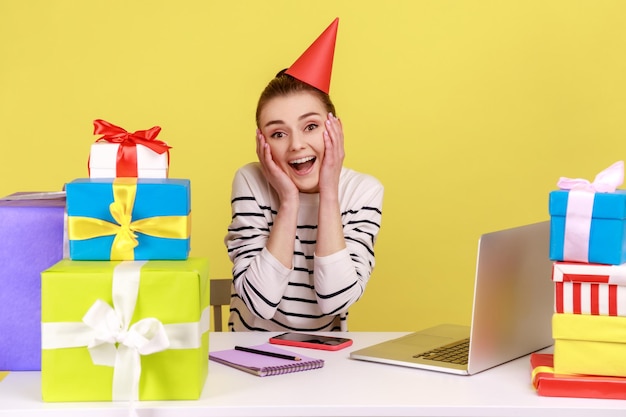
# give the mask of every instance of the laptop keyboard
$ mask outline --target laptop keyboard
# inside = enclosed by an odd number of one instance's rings
[[[462,365],[468,364],[469,348],[469,338],[461,340],[412,356],[415,358],[419,358]]]

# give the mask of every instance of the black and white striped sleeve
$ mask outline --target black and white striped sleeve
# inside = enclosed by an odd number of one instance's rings
[[[346,312],[350,306],[362,296],[375,264],[375,258],[374,247],[381,225],[384,188],[380,182],[371,176],[353,173],[352,177],[348,178],[342,188],[340,196],[342,214],[342,220],[346,249],[329,256],[315,258],[315,288],[319,306],[327,314],[337,314]]]
[[[231,199],[232,218],[225,240],[229,256],[233,264],[233,282],[235,291],[254,315],[266,319],[272,318],[288,283],[288,275],[291,270],[285,267],[265,249],[274,217],[276,213],[272,205],[271,191],[260,170],[255,164],[249,164],[240,169],[234,176]]]

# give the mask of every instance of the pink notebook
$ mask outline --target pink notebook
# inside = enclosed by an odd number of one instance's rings
[[[277,347],[268,343],[249,347],[253,349],[285,355],[300,357],[300,361],[279,358],[252,353],[233,349],[211,352],[209,354],[209,359],[261,377],[317,369],[324,366],[324,360],[305,356],[288,351]]]

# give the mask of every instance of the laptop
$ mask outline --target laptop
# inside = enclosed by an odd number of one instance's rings
[[[351,352],[350,357],[354,359],[464,375],[472,375],[552,345],[551,320],[554,309],[554,292],[551,278],[553,262],[549,260],[549,221],[484,234],[479,238],[471,326],[444,324]],[[453,354],[453,359],[444,358],[441,347],[451,348],[458,344],[464,348],[464,352]]]

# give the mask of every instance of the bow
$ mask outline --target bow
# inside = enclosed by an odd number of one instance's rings
[[[139,383],[141,372],[141,355],[148,355],[165,350],[169,347],[170,343],[163,324],[155,318],[145,318],[128,327],[128,323],[124,323],[120,316],[118,311],[102,300],[97,300],[83,317],[83,322],[94,330],[94,339],[87,345],[93,364],[114,367],[113,384],[113,399],[128,399],[132,401],[138,401]],[[127,398],[130,392],[131,397]]]
[[[155,126],[148,130],[139,130],[131,133],[120,127],[100,119],[97,119],[93,121],[94,127],[94,135],[104,135],[96,141],[104,141],[120,144],[117,154],[117,160],[116,164],[118,177],[137,177],[137,154],[136,145],[140,144],[149,148],[160,155],[172,148],[164,142],[156,139],[161,129],[159,126]]]
[[[558,187],[563,190],[577,190],[606,193],[615,191],[624,181],[624,161],[617,161],[606,169],[597,174],[593,182],[580,178],[572,179],[565,177],[561,177],[557,183]]]
[[[140,279],[139,271],[144,262],[132,262],[121,264],[117,267],[113,277],[112,297],[114,308],[102,300],[96,300],[84,316],[82,321],[93,330],[93,337],[87,346],[91,357],[94,364],[113,367],[113,400],[131,400],[131,413],[134,413],[134,401],[139,400],[139,383],[141,372],[141,355],[148,355],[168,349],[170,345],[170,341],[162,323],[155,318],[146,318],[139,321],[130,326],[137,300]]]

